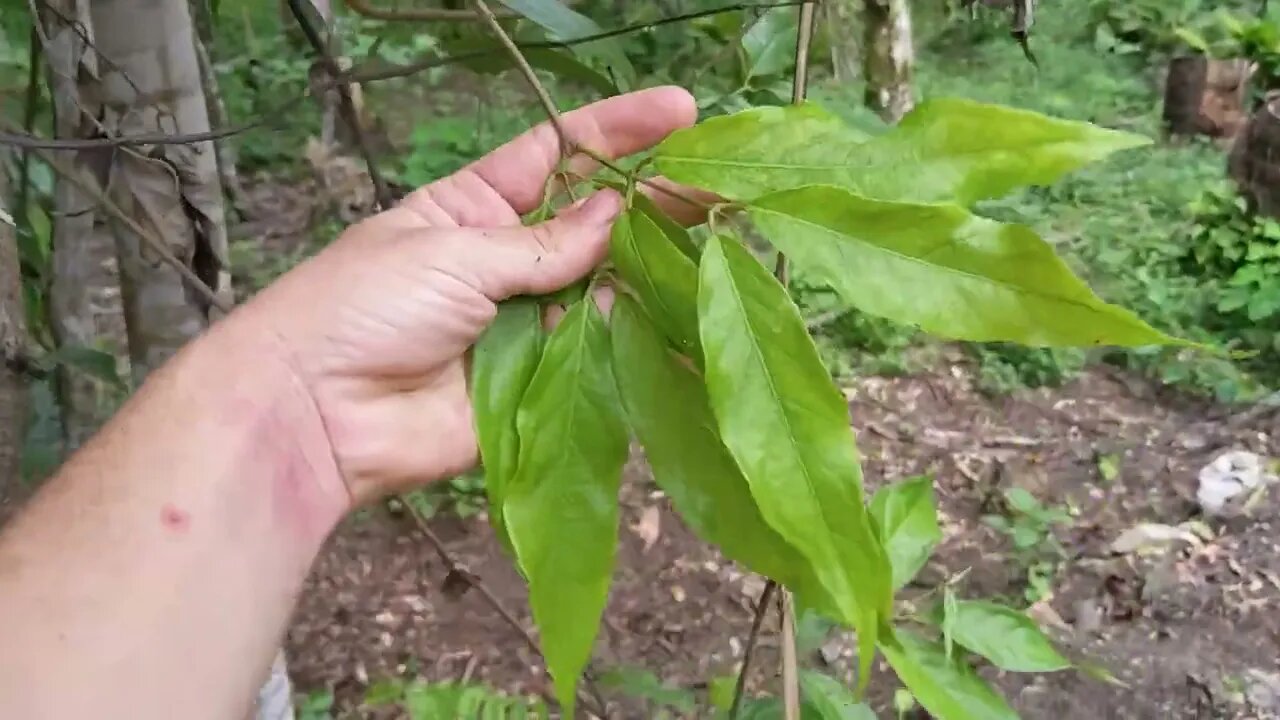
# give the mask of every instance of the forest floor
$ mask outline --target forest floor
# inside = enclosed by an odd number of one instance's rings
[[[1277,718],[1280,714],[1280,497],[1274,489],[1246,514],[1226,519],[1201,517],[1194,497],[1198,470],[1226,450],[1242,449],[1273,457],[1280,453],[1280,413],[1241,410],[1183,396],[1120,370],[1097,365],[1059,389],[1022,390],[996,399],[976,391],[969,356],[944,349],[930,371],[897,377],[863,377],[845,386],[870,488],[912,475],[932,474],[945,540],[910,592],[928,595],[949,581],[962,598],[1002,597],[1026,607],[1029,570],[1045,576],[1030,611],[1077,661],[1094,663],[1116,676],[1112,685],[1077,671],[994,678],[1024,717],[1076,719]],[[408,517],[379,508],[354,515],[333,535],[308,581],[287,639],[291,673],[300,692],[333,692],[336,718],[391,717],[361,705],[369,684],[391,677],[481,681],[507,692],[545,691],[544,669],[522,639],[475,591],[447,581],[447,569]],[[703,689],[710,679],[736,672],[763,582],[725,560],[682,525],[636,454],[625,471],[617,569],[595,657],[595,668],[648,668],[673,687]],[[443,512],[429,522],[448,548],[531,631],[523,583],[495,539],[483,513],[464,520]],[[1011,488],[1024,488],[1046,507],[1064,507],[1071,518],[1028,551],[1021,552],[981,518],[1009,512],[1002,497]],[[310,190],[269,185],[252,188],[275,229],[245,226],[242,234],[280,244],[272,253],[290,256],[291,237],[307,224]],[[1188,528],[1200,537],[1128,554],[1112,553],[1111,543],[1141,522]],[[805,661],[839,675],[848,672],[852,641],[837,632],[820,640]],[[766,625],[750,687],[766,690],[775,680],[776,643]],[[653,717],[633,700],[609,693],[615,718]],[[873,700],[885,718],[895,685],[887,674],[873,685]]]

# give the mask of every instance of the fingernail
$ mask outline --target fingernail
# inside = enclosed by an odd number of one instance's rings
[[[583,220],[589,223],[604,225],[611,223],[622,210],[622,198],[619,193],[611,189],[606,188],[595,193],[582,205],[579,211]]]

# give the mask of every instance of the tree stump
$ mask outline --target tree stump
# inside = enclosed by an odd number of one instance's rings
[[[1280,219],[1280,93],[1271,93],[1262,105],[1256,110],[1234,142],[1229,158],[1228,171],[1252,212]]]
[[[1169,64],[1165,87],[1163,118],[1168,133],[1172,136],[1203,135],[1216,138],[1232,138],[1242,129],[1247,117],[1246,102],[1249,77],[1251,73],[1249,61],[1241,59],[1214,59],[1199,55],[1175,57]]]

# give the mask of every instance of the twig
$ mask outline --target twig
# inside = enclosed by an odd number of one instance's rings
[[[795,629],[794,608],[790,592],[784,590],[779,597],[778,606],[781,619],[782,673],[785,720],[800,720],[800,702],[797,654],[795,638]]]
[[[693,12],[670,16],[647,22],[634,24],[566,40],[535,41],[519,43],[520,50],[546,49],[564,49],[577,45],[648,30],[670,24],[684,22],[734,11],[753,9],[765,9],[798,5],[808,0],[785,0],[780,2],[764,3],[739,3]],[[364,83],[407,76],[429,69],[456,62],[482,58],[492,54],[492,50],[480,50],[447,57],[427,57],[411,63],[374,69],[356,69],[348,73],[345,78],[350,81]]]
[[[293,120],[283,111],[298,102],[298,98],[290,98],[259,118],[239,125],[214,130],[183,134],[157,133],[141,133],[132,135],[96,138],[66,138],[54,139],[37,137],[29,133],[23,134],[0,132],[0,144],[35,150],[78,150],[149,145],[173,145],[222,140],[266,125]]]
[[[394,205],[395,199],[385,179],[377,167],[372,147],[364,131],[354,104],[347,81],[341,80],[342,70],[330,52],[327,44],[311,21],[302,5],[303,0],[287,0],[290,11],[329,76],[335,80],[334,86],[339,95],[339,109],[354,135],[375,189],[375,196],[379,209],[386,210]]]
[[[345,5],[354,12],[368,18],[387,21],[425,21],[462,22],[474,20],[474,15],[471,11],[439,8],[428,8],[394,9],[378,7],[364,0],[344,0]],[[514,13],[506,12],[501,12],[497,14],[503,17],[513,17]]]
[[[759,599],[751,628],[744,649],[743,664],[736,682],[734,695],[728,716],[730,720],[738,720],[754,652],[763,623],[764,618],[772,604],[772,597],[778,586],[774,580],[767,581]]]
[[[816,1],[806,0],[800,6],[798,23],[793,84],[792,103],[798,105],[805,101],[807,93],[808,58],[816,12]],[[789,269],[785,254],[778,252],[774,274],[785,289],[789,284]]]
[[[477,590],[488,605],[513,629],[523,638],[526,644],[536,656],[545,660],[539,644],[533,636],[480,579],[454,558],[443,542],[430,527],[426,518],[409,499],[402,496],[396,499],[407,511],[417,527],[426,538],[446,568],[448,577],[457,578],[466,583],[468,587]],[[606,705],[591,675],[588,673],[584,675],[584,684],[592,695],[586,696],[583,690],[584,698],[596,705],[600,717],[605,717],[604,713]],[[548,697],[551,702],[555,702],[554,698]]]
[[[515,43],[505,29],[499,24],[484,0],[473,0],[476,13],[487,25],[503,46],[537,97],[557,135],[561,158],[567,158],[575,154],[585,155],[606,168],[626,178],[633,178],[634,174],[625,170],[599,152],[579,144],[568,134],[559,111],[549,93],[523,54],[519,45]],[[711,210],[711,205],[655,182],[651,179],[637,178],[638,182],[704,210]]]
[[[559,142],[559,152],[562,158],[567,158],[576,150],[577,145],[568,135],[562,123],[560,112],[544,85],[538,79],[536,73],[518,46],[498,22],[497,18],[484,0],[472,0],[476,15],[490,30],[502,45],[528,83],[535,94],[555,131]]]
[[[168,264],[176,270],[185,280],[215,308],[227,314],[233,308],[211,288],[189,267],[179,259],[161,239],[144,228],[111,200],[98,185],[85,179],[80,174],[67,167],[41,148],[33,148],[38,156],[56,173],[65,178],[91,197],[104,211],[137,235]],[[7,121],[0,119],[0,125],[12,128]]]

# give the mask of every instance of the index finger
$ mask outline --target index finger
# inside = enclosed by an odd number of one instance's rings
[[[689,126],[696,122],[697,111],[693,97],[681,87],[663,86],[634,92],[602,100],[562,115],[561,124],[571,141],[611,159],[626,156],[652,147],[676,129]],[[542,202],[545,183],[560,161],[560,141],[551,122],[544,122],[507,143],[464,169],[480,177],[519,214],[535,210]]]

